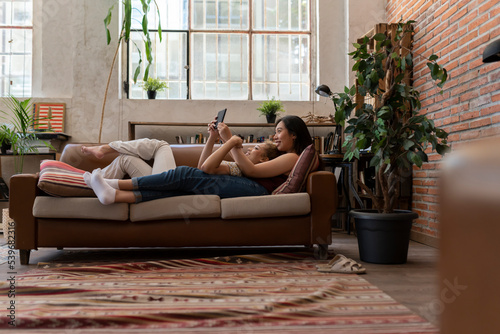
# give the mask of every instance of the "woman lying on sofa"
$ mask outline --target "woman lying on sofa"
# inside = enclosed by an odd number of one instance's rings
[[[225,143],[219,150],[230,152],[245,177],[235,177],[230,175],[214,174],[208,174],[197,168],[183,166],[158,174],[140,177],[134,177],[129,180],[105,179],[100,170],[95,170],[91,175],[89,185],[95,192],[101,203],[108,204],[120,202],[127,203],[135,203],[168,197],[192,194],[214,194],[222,198],[263,195],[269,194],[277,187],[283,183],[294,166],[303,150],[313,142],[306,125],[300,117],[294,116],[286,116],[277,122],[274,140],[279,151],[284,153],[274,159],[256,164],[249,159],[243,152],[241,138],[232,135],[228,127],[222,126],[219,130],[219,135]]]
[[[128,174],[131,178],[161,173],[176,168],[175,160],[172,151],[168,142],[161,140],[144,138],[130,141],[114,141],[107,144],[96,146],[82,146],[82,152],[85,154],[91,154],[100,160],[109,154],[121,153],[118,157],[113,160],[111,164],[102,169],[102,174],[105,179],[122,179]],[[215,118],[208,126],[208,130],[209,136],[201,154],[198,164],[198,168],[209,174],[225,174],[237,176],[242,176],[241,170],[235,162],[222,161],[227,151],[213,152],[213,148],[215,144],[219,139],[219,133],[218,129],[223,129],[228,126],[221,122],[216,130],[214,126]],[[276,146],[271,142],[266,142],[257,145],[253,148],[245,152],[253,164],[273,159],[280,154]],[[152,167],[146,161],[154,159]],[[88,175],[86,175],[86,181],[88,181]]]

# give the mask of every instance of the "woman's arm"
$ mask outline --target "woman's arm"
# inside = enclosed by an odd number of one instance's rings
[[[230,174],[229,166],[225,165],[220,165],[224,158],[229,152],[232,149],[236,147],[242,147],[242,142],[241,138],[237,136],[233,136],[221,146],[218,150],[214,152],[207,158],[199,169],[209,174]]]
[[[201,169],[201,167],[207,158],[212,154],[214,145],[216,141],[217,141],[219,137],[218,133],[216,129],[214,129],[215,120],[213,120],[208,126],[208,130],[209,136],[200,156],[197,167],[199,169]]]
[[[244,175],[248,177],[261,178],[265,178],[277,176],[283,174],[288,174],[292,169],[298,159],[298,155],[294,153],[287,153],[269,161],[257,164],[250,161],[241,148],[236,147],[230,150],[231,155]],[[220,137],[223,141],[229,138],[231,132],[227,125],[221,123],[218,127]]]
[[[231,150],[233,158],[244,175],[248,177],[259,178],[267,178],[289,173],[293,168],[298,159],[298,155],[294,153],[288,153],[281,155],[274,159],[257,164],[253,164],[244,153],[242,149],[235,148]]]

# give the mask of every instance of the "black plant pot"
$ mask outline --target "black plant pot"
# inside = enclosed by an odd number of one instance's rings
[[[355,226],[357,234],[360,259],[365,262],[380,264],[402,264],[407,262],[408,248],[412,221],[418,217],[417,213],[405,210],[397,210],[393,213],[388,214],[382,213],[378,213],[377,210],[353,210],[348,214],[355,219]]]
[[[276,114],[272,115],[266,115],[267,123],[275,123],[276,119]]]
[[[152,91],[148,90],[147,93],[148,99],[155,99],[157,94],[157,91]]]
[[[1,150],[1,154],[7,154],[7,151],[11,149],[11,145],[10,142],[8,143],[4,141],[3,143],[2,141],[2,144],[0,148]]]

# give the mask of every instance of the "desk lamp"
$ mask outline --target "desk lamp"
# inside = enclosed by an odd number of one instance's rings
[[[498,61],[500,61],[500,39],[499,39],[495,41],[494,41],[487,46],[483,52],[483,62],[486,63]]]
[[[342,135],[342,128],[339,124],[335,126],[335,130],[334,134],[332,131],[332,135],[331,138],[327,138],[327,146],[328,144],[328,140],[333,140],[333,145],[332,149],[326,152],[328,154],[336,154],[340,153],[340,146]],[[333,96],[334,94],[327,85],[320,84],[316,89],[315,92],[319,95],[325,97],[327,97],[333,100]],[[334,107],[336,112],[336,107],[334,102]]]

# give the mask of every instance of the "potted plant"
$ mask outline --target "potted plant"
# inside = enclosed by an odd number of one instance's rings
[[[33,126],[36,124],[37,120],[34,115],[31,99],[19,100],[13,96],[11,96],[4,102],[9,111],[0,110],[5,116],[0,117],[8,121],[13,125],[10,127],[5,124],[0,127],[7,140],[11,143],[13,155],[17,156],[14,161],[15,169],[15,173],[22,173],[23,169],[25,153],[36,152],[36,148],[32,146],[32,141],[39,140],[33,130]],[[45,145],[52,148],[50,144],[45,142]]]
[[[7,154],[7,151],[11,149],[12,143],[11,145],[12,138],[14,135],[14,131],[13,133],[12,127],[7,124],[3,123],[5,124],[0,125],[0,137],[1,153],[3,154]]]
[[[373,155],[369,165],[375,167],[380,193],[375,193],[369,188],[358,182],[372,200],[375,210],[354,210],[349,214],[354,217],[361,257],[362,261],[378,263],[402,263],[406,262],[411,224],[418,216],[415,212],[395,209],[399,195],[399,186],[405,170],[411,174],[412,164],[421,167],[423,162],[428,162],[427,150],[429,146],[439,154],[444,155],[449,149],[446,132],[436,126],[432,120],[418,113],[421,107],[419,92],[411,86],[411,70],[413,63],[413,57],[410,51],[413,32],[412,25],[413,21],[398,23],[392,32],[377,33],[370,37],[366,36],[354,44],[355,50],[349,54],[355,62],[353,69],[356,74],[356,85],[331,96],[336,108],[335,121],[344,126],[346,135],[343,146],[345,150],[345,160],[359,158],[360,150],[370,149]],[[436,62],[438,56],[430,55],[427,64],[432,78],[440,89],[447,80],[447,71]],[[364,98],[364,103],[355,104],[355,95]],[[373,218],[382,218],[378,221],[369,221]],[[372,50],[369,45],[376,45]],[[349,116],[354,112],[354,117]]]
[[[263,101],[257,109],[261,112],[261,115],[265,115],[268,123],[274,123],[276,119],[277,114],[284,111],[282,102],[279,100],[277,100],[273,97],[271,100]]]
[[[146,81],[143,82],[141,86],[143,87],[143,88],[147,93],[148,99],[155,99],[156,97],[157,92],[159,92],[164,91],[167,87],[168,89],[166,82],[158,79],[149,77]]]

